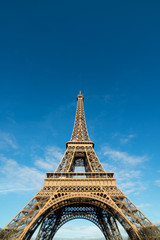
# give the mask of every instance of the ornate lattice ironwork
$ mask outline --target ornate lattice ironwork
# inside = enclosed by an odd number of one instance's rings
[[[160,239],[160,232],[149,220],[124,194],[116,185],[116,180],[114,177],[114,173],[107,173],[101,164],[94,150],[94,143],[89,140],[84,114],[83,101],[83,95],[79,94],[77,97],[78,102],[77,107],[75,122],[71,139],[66,145],[67,147],[66,151],[55,172],[47,173],[44,184],[44,186],[34,197],[11,221],[0,233],[0,239],[6,240],[8,239],[29,240],[39,225],[40,229],[35,240],[49,240],[53,239],[55,234],[63,224],[73,219],[82,218],[91,221],[98,226],[104,235],[105,239],[110,240],[119,240],[123,239],[119,230],[117,222],[119,222],[126,231],[130,239],[153,239],[153,237],[149,238],[148,230],[152,229],[154,239],[159,239]],[[75,166],[84,166],[85,172],[75,172]]]
[[[89,137],[86,125],[84,110],[83,103],[83,95],[81,94],[80,93],[77,97],[77,108],[75,120],[73,131],[71,139],[71,141],[77,142],[78,140],[78,142],[85,141],[89,141]]]

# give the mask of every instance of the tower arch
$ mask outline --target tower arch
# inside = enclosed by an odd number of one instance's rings
[[[36,225],[36,229],[40,223],[44,222],[45,228],[46,226],[45,219],[49,216],[57,211],[60,214],[62,214],[62,209],[66,207],[73,206],[77,206],[81,205],[82,206],[87,204],[91,207],[96,207],[102,211],[106,211],[101,213],[102,215],[101,217],[105,218],[104,213],[106,212],[108,215],[108,217],[112,218],[120,223],[131,238],[137,239],[140,238],[138,231],[135,231],[135,227],[134,226],[128,219],[122,211],[120,211],[116,205],[112,200],[110,197],[105,194],[94,194],[90,196],[89,194],[85,194],[80,192],[80,193],[69,194],[65,194],[65,193],[61,195],[56,194],[50,198],[50,199],[41,211],[41,213],[36,216],[30,224],[26,230],[21,238],[22,239],[30,239],[33,233],[33,228],[35,231],[35,227]],[[108,232],[106,228],[107,228],[107,222],[105,227],[104,225],[103,227],[104,231],[102,230],[103,234],[105,232],[107,233],[105,237],[107,237]],[[62,224],[58,223],[57,227],[54,231],[53,236],[56,232],[58,228],[59,229],[61,225]],[[39,231],[39,238],[37,235],[37,239],[44,239],[40,237],[42,236],[42,235]],[[122,238],[118,229],[119,235],[119,239],[123,239]],[[111,233],[112,236],[115,233]],[[108,239],[112,239],[111,237]],[[53,238],[49,238],[47,239],[51,239]],[[41,229],[43,228],[42,226]],[[102,223],[102,219],[101,220]]]
[[[147,240],[148,236],[144,229],[154,228],[155,236],[160,236],[160,232],[146,216],[134,205],[116,185],[116,180],[114,177],[114,173],[109,173],[105,171],[94,150],[94,143],[90,140],[85,119],[83,103],[83,96],[80,92],[77,97],[77,107],[75,121],[72,134],[70,141],[66,143],[66,150],[55,172],[51,172],[47,173],[44,183],[44,186],[31,200],[6,226],[0,233],[0,240],[30,240],[37,227],[41,225],[40,230],[37,236],[37,239],[42,239],[45,233],[45,240],[51,240],[56,232],[61,226],[62,223],[74,217],[72,212],[69,216],[67,211],[63,211],[69,207],[76,208],[87,206],[97,211],[93,216],[89,215],[86,210],[84,217],[94,221],[102,230],[106,239],[113,240],[121,240],[122,237],[118,228],[117,221],[121,224],[128,234],[131,239]],[[75,172],[75,166],[85,166],[85,172]],[[78,217],[83,217],[82,213],[79,213]]]

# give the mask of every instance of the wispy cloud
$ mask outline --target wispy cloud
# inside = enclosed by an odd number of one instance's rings
[[[115,176],[117,180],[117,184],[121,191],[128,195],[132,194],[136,195],[140,193],[142,191],[146,189],[146,187],[141,178],[142,176],[142,172],[140,170],[136,170],[124,169],[123,170],[119,167],[117,167],[115,171]],[[134,178],[134,182],[133,180]]]
[[[82,240],[82,237],[73,236],[72,239],[70,236],[69,238],[63,237],[57,237],[59,238],[55,237],[55,240],[72,240],[70,239]],[[95,238],[90,238],[83,236],[83,239],[88,240],[105,240],[105,238],[101,238],[93,237]]]
[[[131,195],[129,196],[133,195],[137,195],[143,191],[147,189],[146,188],[144,184],[141,180],[134,179],[134,181],[132,180],[121,180],[121,178],[118,178],[118,186],[122,192],[123,191],[127,196]]]
[[[151,207],[152,205],[149,203],[143,203],[139,205],[136,206],[140,209],[144,209],[145,210]]]
[[[87,221],[86,220],[84,224],[84,221],[83,220],[79,220],[75,221],[72,221],[72,223],[68,223],[62,226],[61,230],[57,233],[57,235],[55,239],[59,240],[62,239],[75,239],[75,238],[79,240],[83,238],[83,239],[90,240],[102,240],[104,239],[102,234],[98,227],[97,226],[92,224]],[[92,232],[92,237],[90,237],[91,235]]]
[[[0,164],[1,166],[0,171],[2,178],[1,176],[0,183],[0,193],[14,192],[19,191],[26,191],[36,189],[40,189],[42,186],[44,178],[44,174],[35,168],[19,164],[18,162],[13,159],[6,158],[4,155],[0,155]]]
[[[123,136],[120,138],[120,142],[123,144],[126,144],[127,143],[132,139],[136,137],[136,135],[132,134],[128,134],[130,135]]]
[[[142,191],[146,190],[146,186],[142,178],[142,171],[140,167],[141,165],[140,164],[148,160],[149,159],[145,156],[137,156],[129,154],[129,153],[113,149],[108,146],[106,146],[102,148],[102,157],[108,157],[108,160],[102,163],[104,167],[107,172],[114,172],[117,182],[118,187],[126,194],[128,195],[132,194],[136,195],[140,193]]]
[[[11,133],[0,131],[0,148],[3,149],[9,149],[7,148],[17,149],[18,147],[18,145],[16,139]]]
[[[41,169],[49,171],[50,170],[54,171],[55,169],[58,165],[60,161],[63,156],[63,155],[60,148],[53,146],[47,146],[45,149],[44,154],[44,158],[39,157],[35,156],[35,166]]]
[[[55,240],[69,240],[74,239],[81,240],[82,238],[86,240],[104,240],[105,238],[103,234],[100,230],[96,225],[94,225],[88,221],[84,220],[76,220],[69,222],[62,226],[60,230],[57,233],[55,237]],[[123,237],[123,239],[127,239],[126,236],[127,236],[125,231],[123,228],[119,223],[118,225]]]
[[[160,180],[156,180],[155,182],[158,187],[160,187]]]
[[[160,231],[160,221],[154,221],[154,223],[159,229]]]
[[[42,153],[43,158],[39,157],[38,157],[36,153],[35,155],[31,157],[33,158],[33,162],[32,166],[28,166],[23,164],[20,164],[17,160],[10,158],[7,157],[3,154],[0,155],[0,193],[14,192],[21,191],[30,191],[36,189],[40,190],[41,186],[42,187],[46,171],[54,171],[61,159],[63,155],[61,149],[55,146],[47,146],[47,147],[43,149],[43,155]]]
[[[114,132],[116,133],[112,134],[112,138],[116,138],[119,139],[117,140],[121,142],[120,143],[124,145],[128,143],[134,138],[136,137],[136,134],[131,133],[133,134],[123,134],[118,132]]]
[[[148,160],[147,156],[139,156],[131,155],[126,152],[124,152],[112,149],[107,146],[103,148],[103,152],[104,156],[108,156],[110,160],[116,161],[114,162],[120,161],[120,162],[125,164],[136,165]]]

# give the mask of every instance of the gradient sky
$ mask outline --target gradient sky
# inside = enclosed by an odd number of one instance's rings
[[[0,217],[0,227],[4,227],[42,187],[45,172],[54,171],[65,150],[65,144],[71,137],[75,115],[77,95],[80,89],[84,96],[85,113],[90,139],[95,142],[95,150],[106,171],[114,171],[120,188],[142,211],[153,223],[160,223],[160,93],[160,1],[154,1],[34,1],[13,1],[9,0],[0,2]],[[105,239],[97,227],[85,221],[78,220],[64,225],[57,234],[55,239],[73,239],[78,235],[80,239],[85,236],[89,239]]]

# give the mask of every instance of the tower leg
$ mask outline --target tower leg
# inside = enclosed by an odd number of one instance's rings
[[[60,209],[59,211],[56,212],[56,215],[54,212],[45,218],[37,235],[36,240],[44,240],[42,239],[48,240],[52,240],[55,234],[61,218],[62,217],[62,213]]]
[[[114,238],[114,239],[119,240],[123,240],[123,238],[122,237],[119,229],[115,218],[111,216],[108,217],[108,222],[110,226],[111,232],[112,230],[112,234]]]
[[[104,210],[99,209],[99,211],[97,211],[97,215],[99,223],[100,223],[102,230],[103,233],[106,239],[107,240],[113,240],[114,238],[112,237],[112,233],[109,227],[109,225],[104,216],[103,212],[102,211]],[[107,212],[106,214],[108,215]]]
[[[92,211],[88,213],[88,209],[83,210],[83,211],[79,209],[81,208],[75,207],[77,208],[72,207],[74,208],[70,210],[67,208],[62,208],[62,209],[52,213],[45,218],[37,235],[36,240],[41,240],[43,239],[48,240],[52,240],[55,234],[62,225],[70,220],[79,218],[83,218],[91,221],[95,223],[100,229],[104,235],[105,239],[108,240],[121,240],[123,239],[121,235],[117,224],[115,219],[108,213],[99,208],[89,209]]]

